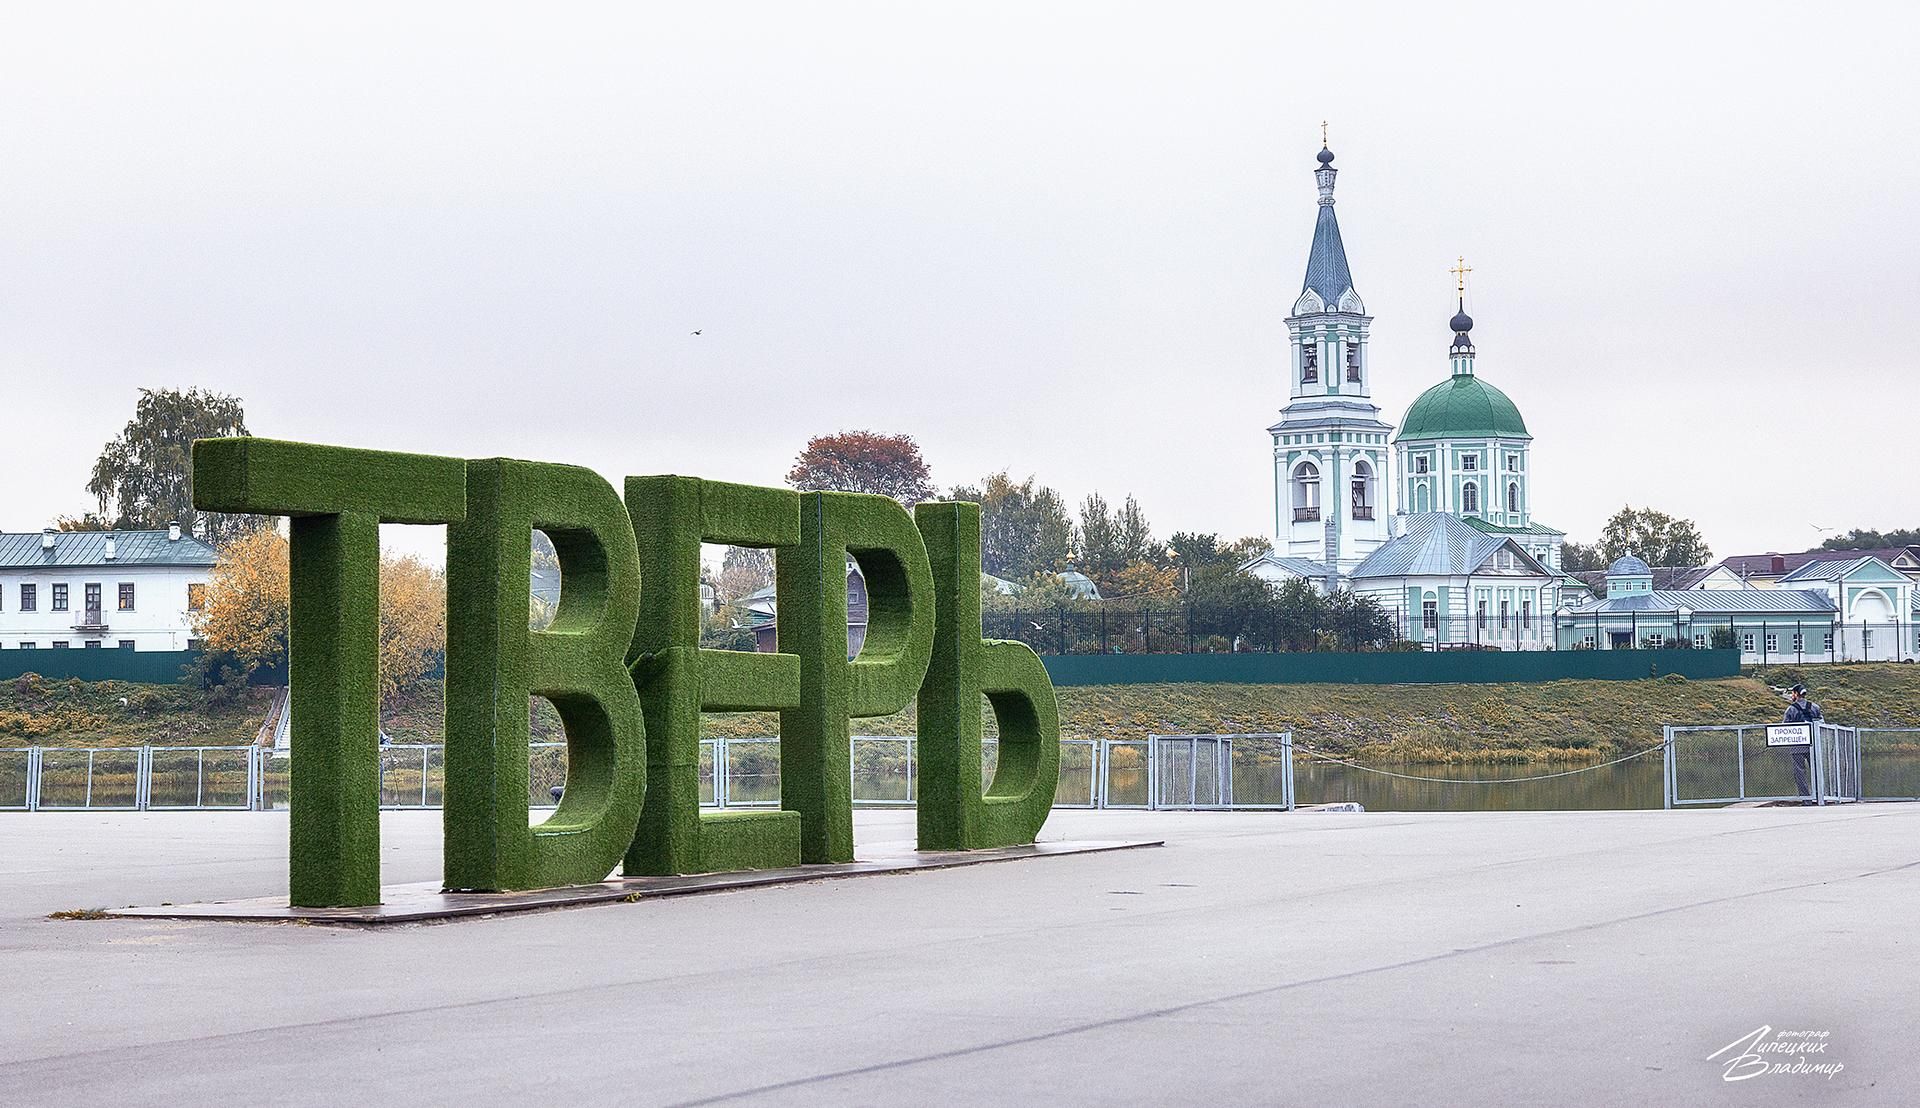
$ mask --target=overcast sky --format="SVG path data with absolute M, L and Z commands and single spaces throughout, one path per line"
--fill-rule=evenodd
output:
M 1446 373 L 1454 257 L 1469 259 L 1479 372 L 1514 398 L 1534 433 L 1536 517 L 1586 541 L 1623 502 L 1697 518 L 1717 554 L 1803 548 L 1826 527 L 1920 526 L 1920 150 L 1915 5 L 1181 5 L 727 6 L 306 5 L 304 18 L 249 5 L 14 5 L 0 34 L 0 474 L 0 528 L 19 531 L 83 509 L 90 461 L 131 414 L 138 386 L 202 386 L 241 395 L 256 434 L 339 444 L 576 462 L 610 477 L 668 471 L 776 485 L 809 435 L 854 427 L 915 435 L 943 488 L 1003 468 L 1081 495 L 1138 496 L 1156 528 L 1265 534 L 1272 524 L 1268 426 L 1285 400 L 1286 311 L 1300 288 L 1315 211 L 1311 172 L 1324 118 L 1338 159 L 1338 209 L 1357 286 L 1373 315 L 1372 380 L 1388 421 Z

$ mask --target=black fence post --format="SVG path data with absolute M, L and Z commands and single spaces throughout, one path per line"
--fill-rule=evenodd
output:
M 1058 636 L 1059 644 L 1059 653 L 1065 656 L 1068 652 L 1068 638 L 1066 622 L 1066 612 L 1063 605 L 1058 608 L 1059 632 Z
M 1143 653 L 1152 654 L 1151 637 L 1151 618 L 1152 612 L 1150 606 L 1140 609 L 1143 619 L 1142 629 L 1143 635 Z
M 1110 652 L 1109 643 L 1106 605 L 1102 602 L 1099 607 L 1100 615 L 1100 635 L 1101 651 L 1103 655 Z
M 1194 652 L 1193 605 L 1189 600 L 1186 605 L 1186 651 L 1189 655 Z

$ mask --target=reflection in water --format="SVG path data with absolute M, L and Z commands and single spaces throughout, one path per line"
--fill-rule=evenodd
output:
M 1407 780 L 1311 759 L 1300 759 L 1296 769 L 1296 796 L 1299 806 L 1356 801 L 1369 810 L 1417 811 L 1592 810 L 1663 807 L 1662 761 L 1658 753 L 1568 776 L 1543 780 L 1519 781 L 1574 767 L 1511 765 L 1382 766 L 1378 768 L 1429 778 L 1447 778 L 1448 782 Z M 1468 780 L 1510 782 L 1499 784 L 1469 784 Z

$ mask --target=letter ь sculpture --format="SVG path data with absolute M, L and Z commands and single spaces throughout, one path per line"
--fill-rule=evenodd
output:
M 290 903 L 298 908 L 379 904 L 378 741 L 378 525 L 383 522 L 448 525 L 448 614 L 444 886 L 450 890 L 500 892 L 600 883 L 621 861 L 628 876 L 687 874 L 853 861 L 850 720 L 894 713 L 919 699 L 919 848 L 951 852 L 1031 843 L 1049 812 L 1058 774 L 1058 722 L 1053 690 L 1037 657 L 1024 644 L 982 641 L 979 596 L 980 515 L 977 504 L 920 504 L 912 515 L 886 497 L 751 487 L 677 476 L 627 478 L 624 501 L 604 479 L 579 467 L 503 459 L 472 460 L 241 438 L 197 441 L 192 458 L 197 508 L 290 516 L 292 739 Z M 782 802 L 779 811 L 703 813 L 699 804 L 698 760 L 702 712 L 778 710 L 782 729 Z M 779 593 L 778 654 L 700 649 L 700 551 L 703 541 L 772 549 Z M 551 700 L 564 723 L 568 757 L 564 800 L 545 822 L 529 826 L 528 697 Z M 561 561 L 562 599 L 554 623 L 537 632 L 526 625 L 531 533 L 549 534 Z M 867 637 L 849 656 L 846 559 L 857 561 L 870 594 Z M 981 791 L 981 695 L 1000 723 L 1001 753 L 991 788 Z

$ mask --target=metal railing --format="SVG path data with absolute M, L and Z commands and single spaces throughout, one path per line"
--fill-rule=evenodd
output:
M 1861 727 L 1857 731 L 1862 756 L 1861 799 L 1872 801 L 1920 801 L 1920 772 L 1910 756 L 1912 750 L 1920 748 L 1920 727 Z M 1886 748 L 1896 746 L 1908 747 L 1908 751 L 1897 751 Z M 1896 756 L 1903 753 L 1910 754 L 1904 761 Z
M 1824 722 L 1800 725 L 1766 724 L 1703 726 L 1668 726 L 1663 729 L 1664 807 L 1729 804 L 1758 801 L 1809 801 L 1819 805 L 1860 801 L 1863 797 L 1860 738 L 1857 729 Z
M 293 759 L 287 752 L 263 747 L 143 747 L 115 748 L 0 748 L 0 810 L 280 810 L 288 805 Z M 1143 740 L 1062 739 L 1055 808 L 1291 808 L 1293 803 L 1291 734 L 1266 735 L 1151 736 Z M 721 809 L 777 808 L 780 801 L 780 745 L 777 737 L 711 738 L 700 743 L 699 774 L 702 807 Z M 917 739 L 911 736 L 854 736 L 851 743 L 852 800 L 858 807 L 910 807 L 917 801 Z M 445 748 L 438 744 L 390 744 L 380 748 L 378 786 L 381 808 L 403 810 L 434 809 L 444 804 Z M 546 741 L 529 747 L 528 804 L 535 809 L 555 808 L 566 777 L 566 743 Z M 982 745 L 982 790 L 989 788 L 998 766 L 998 742 L 989 738 Z

